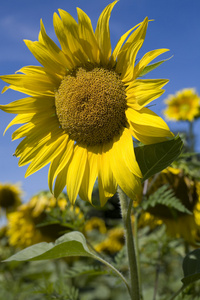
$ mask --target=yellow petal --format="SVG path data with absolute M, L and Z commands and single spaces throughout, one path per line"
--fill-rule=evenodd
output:
M 136 80 L 129 84 L 129 85 L 126 89 L 127 101 L 127 105 L 136 109 L 140 109 L 154 100 L 164 93 L 164 92 L 165 91 L 160 89 L 168 82 L 168 80 L 162 79 L 154 79 L 152 80 Z
M 85 172 L 83 178 L 80 188 L 79 193 L 80 198 L 89 202 L 92 203 L 92 193 L 95 182 L 97 178 L 98 171 L 97 166 L 98 155 L 96 149 L 95 149 L 92 151 L 94 152 L 88 151 L 87 156 L 87 160 L 85 168 Z
M 66 67 L 57 61 L 54 57 L 43 44 L 37 41 L 33 42 L 28 40 L 24 40 L 25 43 L 28 48 L 35 57 L 44 67 L 47 71 L 47 72 L 52 74 L 53 73 L 58 74 L 64 76 L 66 73 Z
M 110 64 L 113 68 L 116 63 L 116 59 L 118 55 L 121 48 L 129 34 L 140 25 L 142 24 L 140 23 L 138 24 L 129 30 L 123 35 L 121 36 L 114 49 L 110 59 L 109 66 Z
M 54 29 L 57 37 L 59 41 L 63 52 L 64 52 L 67 59 L 70 64 L 69 68 L 71 69 L 77 66 L 77 62 L 75 58 L 71 52 L 68 46 L 68 43 L 66 34 L 63 23 L 59 17 L 56 13 L 54 13 L 53 18 Z
M 126 51 L 120 52 L 120 54 L 118 56 L 116 70 L 119 73 L 121 73 L 121 80 L 125 83 L 130 82 L 133 78 L 134 67 L 135 61 L 137 54 L 143 43 L 143 40 L 141 40 L 137 42 L 129 46 L 129 47 Z
M 4 132 L 4 135 L 6 131 L 12 126 L 18 124 L 28 123 L 31 120 L 35 114 L 36 113 L 29 113 L 31 114 L 27 113 L 29 114 L 22 114 L 18 115 L 9 123 Z
M 139 178 L 134 174 L 130 171 L 130 169 L 127 165 L 127 163 L 124 158 L 125 154 L 124 148 L 119 141 L 119 140 L 115 139 L 113 146 L 110 150 L 109 153 L 111 168 L 113 172 L 114 177 L 116 181 L 121 188 L 126 194 L 126 195 L 132 199 L 135 199 L 135 195 L 139 193 L 141 190 L 141 182 Z
M 79 37 L 78 26 L 77 22 L 74 19 L 69 13 L 63 10 L 59 9 L 58 11 L 59 11 L 64 27 L 65 32 L 69 49 L 72 54 L 76 59 L 79 63 L 86 63 L 88 60 L 87 56 L 82 47 L 81 42 Z
M 116 70 L 118 73 L 122 74 L 121 77 L 123 82 L 128 82 L 133 79 L 134 70 L 134 66 L 137 53 L 141 47 L 144 41 L 146 33 L 146 31 L 148 23 L 148 18 L 145 18 L 145 19 L 141 24 L 130 36 L 126 42 L 122 47 L 117 57 L 117 61 Z
M 113 145 L 112 141 L 110 144 L 104 145 L 101 153 L 99 153 L 98 158 L 98 178 L 99 190 L 100 200 L 101 206 L 104 206 L 108 199 L 114 195 L 116 191 L 117 187 L 117 183 L 114 177 L 113 178 L 113 173 L 111 167 L 110 168 L 109 154 L 109 150 Z
M 17 147 L 15 151 L 15 155 L 18 157 L 25 154 L 25 153 L 29 154 L 29 151 L 33 149 L 38 148 L 45 143 L 52 137 L 57 136 L 57 135 L 62 133 L 62 129 L 61 131 L 60 128 L 55 127 L 55 125 L 52 121 L 52 123 L 50 123 L 48 127 L 44 126 L 43 127 L 39 125 L 35 126 L 32 124 L 31 129 L 29 126 L 29 130 L 27 135 L 20 143 Z M 48 139 L 45 141 L 46 136 Z
M 27 97 L 29 98 L 25 98 L 17 100 L 6 105 L 0 105 L 0 109 L 8 113 L 21 114 L 23 114 L 27 112 L 27 111 L 30 113 L 34 113 L 51 108 L 55 105 L 54 102 L 55 101 L 53 97 L 37 97 L 39 98 Z
M 155 113 L 147 108 L 145 108 L 145 107 L 138 111 L 137 111 L 133 109 L 129 108 L 126 111 L 126 113 L 127 119 L 133 124 L 133 128 L 136 124 L 138 129 L 140 125 L 141 126 L 145 126 L 149 127 L 149 129 L 148 131 L 148 127 L 145 135 L 149 135 L 149 130 L 150 131 L 152 127 L 154 131 L 159 130 L 163 131 L 169 132 L 169 128 L 165 121 Z
M 99 55 L 99 47 L 96 39 L 94 34 L 90 18 L 79 8 L 77 8 L 78 19 L 79 23 L 78 27 L 79 31 L 79 34 L 82 46 L 83 46 L 85 53 L 87 53 L 89 60 L 94 63 L 98 63 L 100 62 Z
M 54 190 L 54 194 L 55 198 L 59 198 L 58 197 L 63 190 L 66 185 L 66 181 L 68 169 L 69 163 L 71 161 L 69 161 L 64 168 L 57 176 L 55 183 Z
M 44 145 L 34 158 L 28 168 L 26 172 L 25 177 L 29 176 L 35 172 L 42 168 L 55 158 L 56 156 L 60 154 L 60 153 L 63 149 L 66 143 L 66 135 L 63 135 L 59 137 L 52 140 L 52 139 Z
M 34 128 L 34 124 L 30 123 L 28 123 L 24 125 L 19 128 L 14 132 L 13 132 L 12 136 L 12 140 L 18 139 L 23 137 L 27 135 L 30 131 L 30 130 Z
M 12 140 L 15 140 L 25 136 L 26 135 L 22 128 L 27 128 L 25 130 L 28 134 L 28 127 L 30 131 L 32 129 L 35 127 L 35 130 L 37 130 L 39 132 L 43 130 L 43 128 L 47 128 L 46 125 L 47 124 L 49 123 L 51 125 L 47 126 L 50 127 L 52 129 L 53 125 L 54 127 L 53 129 L 57 130 L 60 134 L 63 131 L 59 128 L 59 124 L 57 119 L 53 116 L 42 116 L 42 114 L 38 113 L 39 114 L 35 114 L 30 123 L 27 124 L 21 127 L 14 132 L 13 132 L 12 136 Z M 36 127 L 37 126 L 42 126 L 40 127 Z M 46 114 L 48 113 L 47 111 Z M 52 130 L 50 131 L 52 132 Z
M 135 139 L 141 142 L 146 145 L 151 144 L 153 144 L 163 142 L 167 140 L 167 138 L 165 136 L 161 137 L 149 136 L 141 134 L 135 131 L 134 130 L 132 126 L 130 126 L 132 130 L 132 134 Z
M 42 41 L 47 49 L 48 49 L 48 51 L 59 64 L 63 66 L 67 69 L 69 69 L 71 68 L 71 64 L 70 61 L 68 61 L 66 57 L 59 47 L 52 41 L 46 33 L 45 28 L 41 19 L 41 33 Z
M 97 25 L 95 32 L 95 34 L 100 50 L 100 61 L 101 61 L 103 65 L 107 65 L 110 57 L 111 55 L 111 43 L 110 38 L 109 21 L 111 13 L 112 10 L 114 6 L 118 1 L 119 0 L 117 0 L 107 6 L 103 11 L 100 16 L 98 20 Z
M 67 142 L 66 140 L 66 145 L 60 155 L 54 158 L 54 159 L 51 163 L 49 170 L 48 177 L 49 188 L 52 193 L 52 191 L 53 183 L 56 177 L 64 168 L 68 163 L 71 158 L 72 155 L 74 150 L 74 141 L 72 140 L 68 140 Z M 65 183 L 66 185 L 66 182 Z
M 102 178 L 99 174 L 98 178 L 98 182 L 99 194 L 100 202 L 101 206 L 104 206 L 108 200 L 110 198 L 115 194 L 113 193 L 107 192 L 104 187 L 103 185 Z
M 73 156 L 73 158 L 69 166 L 67 176 L 67 192 L 69 199 L 72 204 L 74 204 L 78 194 L 82 181 L 85 170 L 86 163 L 87 159 L 87 149 L 76 145 Z
M 36 76 L 30 75 L 31 76 L 20 74 L 12 74 L 14 75 L 10 75 L 0 76 L 0 80 L 1 79 L 11 85 L 8 88 L 6 85 L 2 91 L 2 93 L 9 89 L 9 88 L 29 95 L 34 96 L 42 96 L 40 95 L 49 96 L 53 96 L 54 94 L 54 89 L 56 88 L 48 78 L 47 76 L 37 75 Z
M 168 49 L 155 49 L 157 50 L 153 50 L 145 54 L 135 67 L 134 72 L 134 78 L 137 78 L 139 75 L 148 64 L 157 57 L 162 54 L 170 50 Z

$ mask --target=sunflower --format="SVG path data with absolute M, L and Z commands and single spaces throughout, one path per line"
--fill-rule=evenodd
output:
M 169 208 L 161 204 L 156 204 L 155 206 L 147 208 L 147 211 L 143 211 L 139 219 L 138 226 L 141 227 L 148 226 L 152 229 L 163 224 L 167 225 L 166 226 L 166 231 L 168 235 L 174 238 L 182 238 L 190 244 L 196 246 L 200 241 L 200 182 L 191 177 L 184 173 L 184 171 L 178 168 L 169 167 L 164 170 L 154 179 L 149 183 L 149 188 L 148 192 L 147 197 L 154 193 L 158 188 L 164 185 L 168 184 L 168 188 L 174 192 L 174 194 L 181 202 L 191 213 L 181 212 L 175 209 Z
M 8 237 L 10 245 L 15 247 L 24 248 L 37 243 L 45 241 L 50 243 L 60 236 L 62 232 L 71 230 L 74 225 L 76 229 L 78 225 L 79 228 L 83 227 L 84 221 L 84 217 L 81 211 L 78 206 L 74 207 L 66 199 L 64 194 L 61 194 L 58 199 L 55 199 L 50 192 L 45 191 L 34 196 L 26 203 L 19 206 L 16 211 L 8 213 L 7 216 L 8 221 L 6 233 Z M 60 224 L 52 219 L 51 212 L 56 208 L 58 209 L 57 216 L 61 217 L 62 213 L 64 213 L 65 224 Z M 48 223 L 48 216 L 50 216 L 50 220 Z M 43 223 L 43 226 L 40 225 Z
M 23 193 L 19 185 L 20 184 L 12 184 L 6 183 L 4 184 L 0 183 L 0 208 L 4 209 L 6 212 L 15 210 L 22 202 L 22 197 Z
M 98 217 L 92 217 L 92 218 L 86 221 L 84 228 L 86 232 L 89 232 L 94 230 L 98 230 L 101 234 L 105 234 L 107 231 L 107 230 L 104 220 Z
M 109 230 L 106 239 L 101 242 L 94 247 L 97 252 L 104 252 L 108 254 L 114 254 L 122 249 L 125 243 L 124 236 L 124 229 L 120 227 L 116 227 Z
M 169 120 L 181 121 L 193 121 L 195 118 L 200 116 L 200 99 L 198 95 L 195 90 L 195 89 L 190 88 L 192 89 L 184 89 L 179 91 L 174 95 L 169 95 L 169 97 L 164 101 L 167 105 L 167 107 L 165 111 L 164 109 L 164 113 Z
M 38 41 L 25 40 L 26 45 L 42 66 L 27 66 L 20 69 L 17 74 L 1 76 L 0 78 L 10 85 L 3 88 L 3 93 L 9 88 L 24 93 L 30 96 L 5 105 L 1 105 L 0 108 L 6 112 L 18 114 L 5 129 L 15 124 L 24 124 L 13 133 L 12 139 L 24 138 L 17 147 L 15 153 L 16 157 L 20 157 L 18 166 L 23 166 L 30 163 L 25 176 L 28 176 L 50 163 L 48 181 L 50 190 L 57 197 L 66 186 L 70 201 L 74 204 L 78 194 L 84 200 L 92 202 L 92 189 L 98 177 L 100 200 L 102 207 L 115 193 L 118 185 L 131 199 L 141 189 L 140 179 L 142 175 L 135 157 L 133 142 L 133 138 L 147 144 L 161 142 L 173 136 L 164 120 L 144 106 L 159 97 L 163 92 L 162 87 L 169 81 L 164 79 L 151 80 L 138 78 L 150 62 L 169 49 L 158 49 L 148 52 L 136 64 L 136 56 L 144 41 L 148 23 L 147 17 L 142 22 L 129 30 L 120 38 L 112 53 L 110 40 L 109 21 L 111 12 L 117 0 L 105 7 L 99 18 L 94 33 L 90 18 L 79 8 L 77 8 L 78 22 L 66 11 L 59 9 L 60 17 L 55 12 L 53 20 L 55 32 L 60 43 L 61 49 L 47 36 L 42 20 Z

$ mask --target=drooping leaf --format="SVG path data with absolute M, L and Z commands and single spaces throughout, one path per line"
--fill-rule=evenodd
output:
M 182 281 L 185 286 L 194 282 L 200 279 L 200 249 L 195 249 L 195 250 L 191 252 L 186 255 L 183 261 L 183 266 L 182 264 L 184 274 L 184 278 L 182 278 Z
M 178 136 L 173 139 L 168 141 L 155 144 L 141 146 L 135 148 L 135 152 L 136 158 L 141 170 L 143 177 L 142 181 L 144 181 L 155 174 L 161 171 L 167 167 L 180 155 L 182 148 L 183 144 L 182 141 L 179 136 Z
M 24 249 L 5 260 L 5 262 L 12 261 L 29 261 L 38 260 L 55 259 L 63 257 L 74 256 L 81 256 L 94 257 L 93 252 L 88 248 L 86 240 L 83 234 L 79 232 L 71 232 L 65 234 L 55 241 L 55 243 L 48 243 L 44 242 L 37 244 L 31 246 L 25 249 Z
M 55 243 L 48 243 L 44 242 L 34 245 L 22 250 L 3 261 L 5 262 L 16 261 L 31 261 L 42 260 L 62 258 L 66 257 L 75 256 L 81 256 L 90 257 L 99 261 L 110 268 L 114 273 L 116 275 L 123 281 L 128 289 L 129 286 L 126 280 L 122 274 L 113 266 L 108 262 L 98 255 L 98 254 L 88 247 L 87 242 L 83 234 L 77 231 L 72 231 L 74 232 L 67 233 L 62 236 L 55 241 Z

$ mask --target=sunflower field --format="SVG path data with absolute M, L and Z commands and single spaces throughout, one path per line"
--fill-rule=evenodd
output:
M 0 299 L 15 300 L 123 300 L 191 300 L 200 299 L 200 157 L 197 149 L 197 135 L 194 129 L 200 118 L 200 98 L 196 88 L 181 88 L 164 98 L 165 108 L 162 112 L 163 118 L 153 111 L 154 105 L 163 94 L 169 79 L 154 79 L 154 70 L 168 63 L 172 58 L 158 59 L 161 55 L 168 54 L 169 48 L 153 48 L 144 53 L 142 48 L 148 28 L 153 20 L 146 17 L 121 35 L 113 49 L 112 42 L 110 16 L 118 0 L 106 5 L 99 16 L 94 31 L 91 19 L 81 8 L 77 7 L 77 22 L 67 10 L 60 9 L 52 15 L 55 37 L 50 38 L 41 19 L 38 41 L 24 40 L 25 44 L 36 60 L 38 65 L 26 65 L 13 74 L 0 76 L 4 85 L 2 94 L 19 92 L 23 98 L 0 105 L 1 114 L 14 114 L 14 117 L 6 127 L 4 133 L 12 126 L 17 126 L 12 134 L 12 141 L 19 140 L 13 155 L 20 167 L 27 166 L 25 178 L 48 167 L 48 188 L 34 193 L 24 201 L 25 192 L 20 183 L 0 182 Z M 176 123 L 177 130 L 171 131 L 167 122 Z M 186 130 L 178 129 L 181 123 L 186 124 Z

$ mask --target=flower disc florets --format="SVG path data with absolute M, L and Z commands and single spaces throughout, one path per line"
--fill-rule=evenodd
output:
M 62 128 L 70 137 L 72 139 L 85 145 L 97 145 L 108 142 L 118 135 L 123 127 L 127 124 L 125 112 L 126 108 L 126 99 L 125 86 L 118 75 L 115 71 L 99 67 L 94 68 L 89 70 L 82 67 L 80 67 L 64 77 L 55 96 L 56 112 Z

